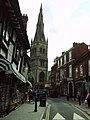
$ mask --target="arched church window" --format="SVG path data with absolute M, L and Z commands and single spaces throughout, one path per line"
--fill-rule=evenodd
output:
M 36 48 L 34 48 L 30 51 L 32 51 L 32 53 L 36 53 Z
M 34 48 L 34 53 L 36 53 L 36 48 Z
M 44 82 L 45 75 L 43 71 L 39 74 L 39 82 Z
M 40 66 L 43 67 L 45 66 L 45 60 L 41 59 L 40 62 Z
M 45 54 L 45 49 L 43 49 L 43 54 Z
M 40 53 L 42 53 L 42 48 L 40 48 Z

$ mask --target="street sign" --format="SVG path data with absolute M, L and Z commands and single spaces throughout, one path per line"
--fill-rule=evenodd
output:
M 54 116 L 53 120 L 65 120 L 65 118 L 61 115 L 58 113 Z
M 73 115 L 73 120 L 84 120 L 86 119 L 82 117 L 75 113 Z

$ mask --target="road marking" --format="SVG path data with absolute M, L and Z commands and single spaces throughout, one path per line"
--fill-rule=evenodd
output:
M 54 116 L 53 120 L 65 120 L 65 118 L 61 115 L 58 113 Z
M 75 106 L 72 106 L 81 112 L 83 114 L 84 114 L 85 117 L 89 120 L 90 118 L 90 116 L 86 113 L 84 112 L 86 111 L 83 111 L 79 108 Z
M 75 113 L 73 115 L 73 120 L 84 120 L 86 119 L 82 117 Z
M 45 120 L 49 120 L 49 119 L 50 112 L 51 104 L 49 104 L 47 109 L 46 114 Z

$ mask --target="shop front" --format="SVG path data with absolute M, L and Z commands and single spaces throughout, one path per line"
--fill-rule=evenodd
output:
M 86 79 L 81 79 L 83 80 L 76 81 L 75 84 L 75 88 L 74 93 L 75 91 L 75 95 L 77 98 L 77 92 L 80 92 L 81 94 L 82 99 L 85 99 L 87 89 L 86 84 Z
M 5 58 L 1 57 L 0 60 L 0 115 L 5 115 L 10 111 L 16 107 L 17 105 L 22 103 L 24 99 L 25 92 L 27 89 L 26 87 L 30 86 L 31 87 L 32 87 L 29 81 L 29 83 L 27 81 L 24 76 L 14 69 L 12 66 Z M 28 85 L 28 86 L 25 85 L 28 83 Z

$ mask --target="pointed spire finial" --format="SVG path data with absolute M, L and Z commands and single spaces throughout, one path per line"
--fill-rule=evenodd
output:
M 41 5 L 40 10 L 42 10 L 42 2 Z
M 40 40 L 38 41 L 45 40 L 44 29 L 43 16 L 43 14 L 42 9 L 43 11 L 42 7 L 42 3 L 41 2 L 40 11 L 38 17 L 38 23 L 37 21 L 36 31 L 35 35 L 34 40 Z

